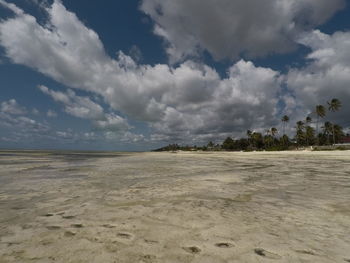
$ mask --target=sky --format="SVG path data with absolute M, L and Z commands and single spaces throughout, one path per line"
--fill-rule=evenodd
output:
M 13 149 L 61 149 L 84 150 L 145 151 L 171 143 L 202 145 L 212 141 L 220 143 L 228 136 L 235 138 L 244 137 L 247 130 L 263 132 L 274 126 L 282 133 L 281 116 L 288 115 L 290 119 L 285 132 L 293 134 L 296 121 L 303 120 L 308 116 L 315 118 L 314 109 L 317 104 L 327 105 L 327 101 L 337 97 L 342 103 L 341 111 L 334 113 L 329 112 L 324 119 L 342 125 L 346 133 L 350 131 L 350 3 L 345 0 L 124 0 L 93 1 L 59 0 L 0 0 L 0 148 Z

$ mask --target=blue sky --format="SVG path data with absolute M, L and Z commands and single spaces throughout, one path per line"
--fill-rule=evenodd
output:
M 350 8 L 347 1 L 339 0 L 270 0 L 266 1 L 157 0 L 106 1 L 102 4 L 96 1 L 80 1 L 0 0 L 0 148 L 7 148 L 114 150 L 149 150 L 168 143 L 203 144 L 211 140 L 219 142 L 228 136 L 236 137 L 243 136 L 247 129 L 262 131 L 274 126 L 281 129 L 280 117 L 286 114 L 291 118 L 287 131 L 292 135 L 295 122 L 313 114 L 315 105 L 322 104 L 335 97 L 343 102 L 342 110 L 337 113 L 329 113 L 325 119 L 339 123 L 347 132 L 350 125 L 349 114 L 350 84 Z

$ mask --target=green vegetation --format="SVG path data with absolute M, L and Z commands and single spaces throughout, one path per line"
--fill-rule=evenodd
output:
M 345 135 L 342 127 L 334 123 L 327 121 L 324 122 L 319 133 L 319 128 L 320 120 L 326 117 L 327 110 L 325 106 L 321 105 L 317 105 L 314 112 L 309 114 L 316 116 L 316 122 L 314 123 L 311 116 L 306 116 L 305 120 L 296 121 L 295 134 L 293 138 L 289 138 L 285 132 L 286 126 L 290 119 L 289 116 L 285 115 L 281 118 L 283 131 L 283 135 L 278 138 L 278 130 L 274 127 L 266 130 L 264 135 L 260 132 L 256 132 L 249 130 L 246 131 L 246 138 L 235 139 L 228 137 L 220 144 L 214 144 L 211 140 L 207 145 L 201 146 L 181 146 L 177 144 L 170 144 L 154 151 L 175 151 L 179 150 L 188 151 L 195 151 L 199 150 L 206 151 L 251 151 L 258 150 L 275 151 L 288 150 L 313 146 L 330 146 L 333 144 L 339 143 Z M 328 102 L 328 112 L 337 112 L 341 107 L 341 102 L 335 98 Z M 341 150 L 345 147 L 338 147 L 329 149 L 337 149 Z M 315 123 L 316 129 L 311 125 Z

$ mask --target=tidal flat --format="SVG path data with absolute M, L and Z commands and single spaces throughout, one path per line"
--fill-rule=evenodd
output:
M 124 262 L 158 262 L 165 263 L 201 262 L 206 263 L 237 262 L 350 262 L 350 151 L 316 152 L 267 152 L 245 153 L 213 152 L 145 153 L 47 152 L 33 151 L 0 151 L 0 262 Z

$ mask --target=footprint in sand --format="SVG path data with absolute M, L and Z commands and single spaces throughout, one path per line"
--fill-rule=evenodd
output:
M 75 218 L 75 216 L 69 215 L 65 215 L 67 216 L 62 216 L 63 219 L 71 219 Z
M 277 254 L 273 253 L 261 248 L 255 248 L 254 251 L 257 255 L 271 259 L 281 259 L 281 256 Z
M 49 230 L 56 230 L 61 229 L 61 226 L 51 225 L 53 226 L 47 226 L 45 227 Z
M 150 244 L 154 245 L 152 244 L 158 244 L 159 242 L 155 240 L 145 239 L 144 238 L 145 243 Z
M 64 234 L 65 237 L 72 237 L 76 235 L 76 233 L 72 231 L 66 231 Z
M 189 253 L 193 254 L 197 254 L 201 252 L 201 249 L 195 246 L 191 246 L 189 247 L 183 247 L 184 250 Z
M 147 263 L 150 263 L 155 262 L 156 258 L 156 256 L 152 255 L 144 255 L 143 257 L 142 255 L 141 262 Z
M 51 213 L 46 213 L 48 214 L 44 214 L 43 217 L 51 217 L 55 215 Z
M 83 224 L 79 223 L 75 223 L 77 224 L 71 224 L 71 227 L 76 228 L 82 228 L 83 226 Z
M 230 248 L 235 246 L 233 244 L 224 242 L 219 242 L 221 243 L 217 243 L 214 245 L 220 248 Z
M 116 228 L 116 226 L 114 225 L 109 224 L 106 224 L 102 225 L 102 227 L 109 228 Z
M 133 235 L 125 232 L 119 232 L 118 234 L 117 232 L 117 237 L 124 239 L 132 239 L 133 237 Z
M 252 195 L 250 194 L 241 194 L 237 195 L 234 199 L 231 199 L 236 202 L 248 202 L 252 200 Z
M 305 254 L 310 255 L 316 255 L 316 253 L 314 251 L 305 249 L 303 250 L 296 250 L 297 253 Z

